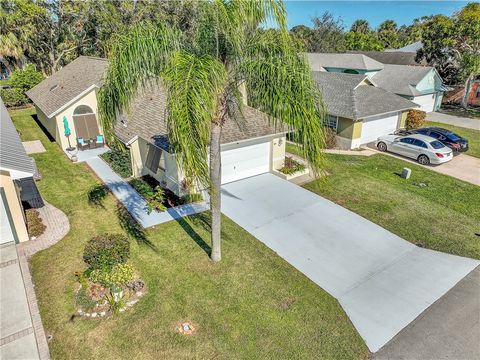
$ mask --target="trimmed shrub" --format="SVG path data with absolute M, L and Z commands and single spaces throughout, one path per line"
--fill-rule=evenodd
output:
M 406 121 L 406 129 L 408 130 L 415 129 L 419 128 L 423 126 L 426 118 L 426 112 L 419 110 L 409 110 Z
M 25 211 L 27 224 L 27 230 L 30 237 L 37 237 L 43 234 L 46 228 L 46 227 L 43 223 L 39 215 L 39 212 L 35 209 L 29 209 Z
M 160 211 L 164 211 L 166 210 L 166 206 L 164 205 L 165 199 L 165 193 L 162 187 L 158 186 L 156 186 L 154 190 L 152 195 L 148 198 L 147 199 L 147 210 L 149 214 L 154 210 Z
M 9 89 L 4 89 L 0 90 L 0 95 L 4 102 L 6 107 L 13 107 L 22 106 L 28 103 L 28 99 L 22 90 L 17 88 L 7 88 Z
M 332 149 L 336 147 L 337 145 L 337 140 L 336 136 L 337 134 L 335 130 L 331 128 L 326 128 L 324 129 L 325 133 L 325 147 L 328 149 Z
M 38 72 L 33 64 L 28 64 L 22 69 L 17 69 L 13 71 L 10 77 L 9 81 L 9 85 L 13 88 L 20 89 L 23 93 L 29 90 L 39 83 L 43 80 L 43 76 L 41 72 Z
M 118 234 L 105 234 L 96 236 L 87 242 L 84 250 L 83 261 L 89 266 L 89 270 L 101 269 L 102 270 L 111 270 L 116 264 L 124 263 L 129 259 L 130 253 L 130 245 L 128 240 L 125 236 Z
M 96 269 L 90 272 L 89 278 L 92 282 L 100 284 L 105 287 L 121 287 L 133 280 L 134 275 L 134 271 L 133 266 L 129 263 L 120 263 L 113 266 L 110 270 L 102 269 Z
M 125 150 L 112 150 L 100 155 L 102 159 L 106 161 L 109 165 L 116 173 L 125 178 L 130 177 L 132 173 L 130 155 L 129 151 Z
M 147 182 L 140 178 L 135 178 L 131 180 L 130 179 L 129 183 L 136 191 L 146 199 L 147 199 L 153 196 L 154 192 L 152 188 Z

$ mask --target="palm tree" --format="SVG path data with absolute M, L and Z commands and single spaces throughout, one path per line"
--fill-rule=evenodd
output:
M 366 34 L 370 32 L 371 31 L 370 26 L 367 20 L 362 19 L 358 19 L 353 22 L 353 23 L 350 30 L 351 31 L 353 32 Z
M 246 86 L 249 104 L 266 113 L 273 125 L 278 126 L 281 122 L 294 132 L 294 139 L 303 144 L 303 154 L 314 169 L 319 169 L 322 160 L 323 134 L 321 123 L 325 116 L 320 94 L 312 78 L 309 66 L 303 54 L 288 33 L 284 3 L 280 0 L 249 1 L 239 0 L 213 0 L 195 2 L 197 19 L 193 32 L 190 28 L 188 38 L 177 29 L 164 25 L 157 27 L 141 26 L 118 38 L 112 48 L 108 71 L 100 96 L 100 108 L 105 129 L 111 142 L 114 137 L 111 131 L 113 122 L 121 111 L 128 111 L 131 102 L 141 88 L 149 83 L 161 81 L 167 92 L 167 121 L 170 141 L 187 178 L 193 180 L 209 189 L 211 215 L 212 261 L 221 260 L 220 240 L 221 220 L 221 157 L 220 140 L 222 127 L 227 117 L 242 121 L 242 101 L 241 88 Z M 270 30 L 261 29 L 260 24 L 267 24 L 275 28 Z

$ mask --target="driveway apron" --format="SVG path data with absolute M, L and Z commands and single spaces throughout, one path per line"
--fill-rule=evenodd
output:
M 356 214 L 320 196 L 270 174 L 266 174 L 222 185 L 222 205 L 223 213 L 244 228 L 313 281 L 332 295 L 337 298 L 371 351 L 375 352 L 379 349 L 478 265 L 478 261 L 420 248 Z

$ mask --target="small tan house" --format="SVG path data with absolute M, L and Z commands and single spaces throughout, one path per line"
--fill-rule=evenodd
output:
M 26 207 L 30 208 L 41 207 L 44 205 L 43 201 L 36 187 L 34 177 L 36 173 L 36 167 L 33 159 L 27 155 L 14 125 L 2 100 L 0 98 L 0 223 L 0 245 L 6 243 L 13 242 L 17 243 L 29 240 L 26 224 L 25 215 L 25 211 Z
M 178 166 L 176 156 L 169 145 L 166 118 L 166 94 L 161 85 L 154 85 L 143 92 L 132 104 L 131 110 L 128 115 L 121 115 L 115 126 L 115 132 L 119 139 L 130 149 L 133 173 L 136 178 L 148 174 L 158 180 L 161 184 L 180 196 L 186 193 L 186 180 L 182 171 Z M 244 106 L 244 120 L 237 122 L 231 119 L 227 120 L 223 127 L 221 140 L 222 172 L 222 183 L 226 183 L 257 175 L 281 168 L 284 164 L 285 154 L 285 131 L 276 128 L 270 124 L 265 114 L 248 106 Z
M 326 125 L 337 132 L 337 146 L 346 149 L 354 149 L 374 141 L 381 136 L 389 134 L 400 128 L 405 127 L 406 117 L 409 110 L 420 106 L 402 97 L 375 86 L 374 82 L 366 75 L 319 71 L 313 72 L 314 78 L 321 92 L 327 108 L 328 118 Z
M 97 135 L 102 135 L 103 131 L 98 117 L 97 94 L 102 85 L 102 81 L 107 65 L 107 60 L 95 57 L 81 56 L 76 59 L 27 92 L 28 96 L 34 103 L 39 121 L 51 136 L 65 152 L 70 146 L 76 147 L 78 138 L 95 141 Z M 67 138 L 65 134 L 65 118 L 71 133 Z

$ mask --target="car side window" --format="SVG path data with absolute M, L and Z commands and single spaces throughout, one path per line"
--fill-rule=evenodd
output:
M 438 133 L 434 132 L 430 132 L 429 136 L 430 134 L 430 136 L 435 138 L 438 139 L 442 136 Z
M 403 138 L 399 140 L 401 141 L 399 142 L 406 144 L 412 144 L 414 139 L 410 138 Z
M 415 146 L 421 147 L 424 148 L 428 148 L 426 144 L 422 141 L 417 139 L 414 139 L 413 144 Z

